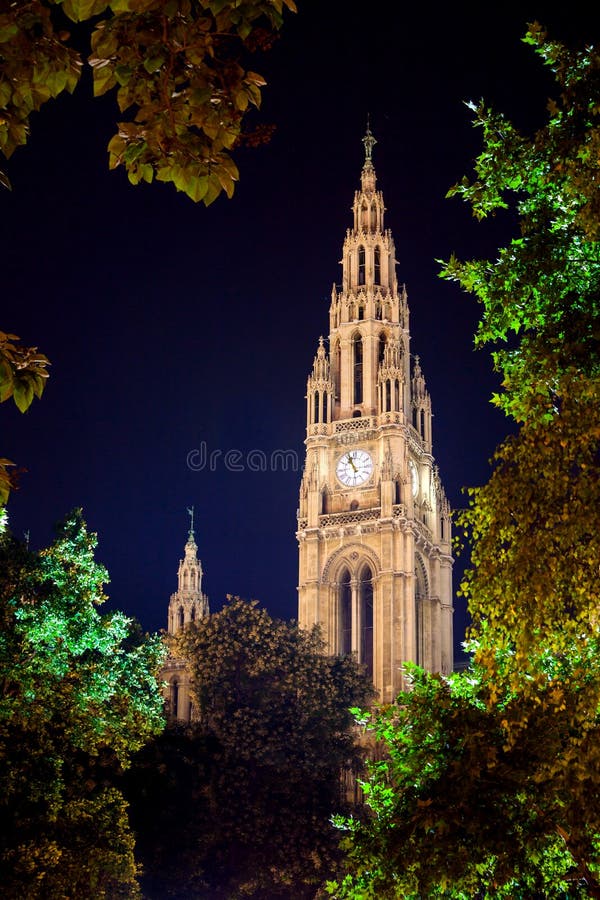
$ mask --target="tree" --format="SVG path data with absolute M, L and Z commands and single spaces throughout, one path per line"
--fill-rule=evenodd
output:
M 79 511 L 66 518 L 52 546 L 36 555 L 5 533 L 0 539 L 0 753 L 3 763 L 0 774 L 0 878 L 6 898 L 137 896 L 136 867 L 126 802 L 117 782 L 131 755 L 163 727 L 162 701 L 156 678 L 163 651 L 159 636 L 149 639 L 137 634 L 130 621 L 119 612 L 101 616 L 96 608 L 105 599 L 101 588 L 107 572 L 94 561 L 95 536 L 88 534 Z
M 12 397 L 19 410 L 24 413 L 29 407 L 35 397 L 40 398 L 44 389 L 48 375 L 47 368 L 49 361 L 36 347 L 24 347 L 17 336 L 0 332 L 0 403 Z M 3 508 L 8 499 L 11 490 L 16 484 L 16 477 L 10 470 L 15 464 L 7 459 L 0 459 L 0 534 L 4 526 Z
M 230 598 L 223 610 L 185 631 L 177 643 L 177 655 L 187 659 L 194 686 L 194 704 L 197 720 L 189 731 L 173 730 L 141 754 L 140 768 L 131 773 L 137 783 L 132 798 L 132 812 L 147 875 L 144 884 L 152 895 L 184 897 L 250 897 L 313 898 L 318 885 L 333 872 L 337 858 L 337 835 L 330 822 L 331 813 L 343 809 L 340 793 L 340 771 L 357 757 L 349 706 L 371 701 L 374 689 L 352 657 L 328 658 L 317 629 L 305 633 L 295 624 L 273 619 L 255 603 Z M 166 813 L 158 832 L 149 815 L 158 802 Z
M 469 104 L 475 115 L 474 125 L 482 129 L 484 148 L 476 162 L 473 182 L 466 177 L 449 191 L 449 196 L 460 196 L 471 205 L 474 215 L 480 220 L 500 209 L 513 208 L 518 217 L 519 235 L 498 251 L 497 260 L 460 261 L 453 256 L 441 273 L 476 295 L 484 310 L 476 337 L 476 346 L 495 345 L 494 364 L 503 377 L 502 390 L 493 400 L 518 422 L 540 419 L 552 422 L 562 397 L 574 388 L 573 379 L 591 379 L 596 387 L 600 371 L 599 336 L 600 274 L 600 52 L 591 46 L 576 52 L 548 39 L 542 27 L 533 22 L 524 39 L 553 71 L 560 92 L 557 99 L 548 101 L 548 123 L 531 137 L 522 136 L 506 117 L 481 104 Z
M 497 261 L 450 261 L 443 273 L 476 294 L 484 310 L 475 342 L 495 344 L 494 363 L 503 377 L 502 392 L 493 399 L 522 427 L 497 450 L 492 478 L 485 487 L 471 491 L 471 506 L 460 519 L 473 543 L 472 566 L 462 586 L 473 620 L 472 636 L 481 639 L 483 626 L 491 640 L 479 641 L 480 661 L 488 650 L 491 666 L 497 645 L 513 647 L 514 672 L 525 674 L 521 686 L 536 689 L 537 658 L 549 650 L 568 653 L 571 644 L 597 635 L 599 599 L 596 564 L 599 554 L 597 513 L 600 497 L 599 439 L 600 353 L 600 228 L 596 217 L 600 206 L 600 53 L 591 47 L 576 52 L 548 39 L 544 31 L 534 23 L 525 38 L 554 72 L 561 95 L 548 103 L 549 121 L 531 138 L 525 138 L 502 116 L 481 105 L 475 109 L 475 124 L 483 129 L 484 149 L 477 161 L 475 181 L 464 180 L 449 193 L 464 196 L 480 219 L 507 205 L 512 195 L 521 234 L 499 251 Z
M 481 105 L 470 104 L 485 141 L 473 181 L 466 178 L 449 192 L 467 200 L 480 220 L 504 207 L 516 211 L 520 232 L 491 260 L 460 261 L 453 256 L 441 272 L 477 296 L 483 309 L 475 344 L 493 346 L 494 365 L 502 377 L 502 389 L 493 399 L 517 424 L 518 430 L 497 449 L 489 483 L 469 491 L 470 505 L 458 517 L 471 545 L 471 564 L 460 587 L 473 621 L 469 630 L 472 667 L 463 677 L 415 676 L 415 688 L 371 723 L 389 755 L 366 784 L 373 816 L 360 823 L 349 822 L 350 872 L 343 886 L 331 886 L 339 897 L 366 897 L 375 882 L 379 897 L 414 896 L 600 896 L 598 799 L 600 682 L 599 643 L 600 378 L 600 52 L 589 47 L 575 52 L 551 40 L 535 22 L 524 37 L 555 74 L 560 96 L 548 103 L 548 123 L 529 138 L 519 133 L 505 117 Z
M 250 56 L 269 47 L 282 24 L 284 8 L 295 10 L 294 0 L 68 0 L 19 0 L 6 6 L 0 16 L 0 148 L 6 157 L 27 141 L 31 113 L 66 90 L 72 93 L 80 79 L 84 60 L 76 47 L 82 38 L 82 28 L 76 27 L 74 37 L 70 34 L 71 22 L 86 24 L 91 36 L 91 52 L 87 61 L 92 66 L 95 97 L 115 89 L 122 120 L 108 146 L 110 169 L 123 165 L 131 182 L 169 181 L 194 200 L 210 204 L 223 190 L 231 198 L 239 173 L 230 153 L 243 139 L 250 143 L 261 141 L 261 130 L 243 131 L 250 108 L 260 106 L 264 78 L 247 67 Z M 10 187 L 7 176 L 0 173 L 0 181 Z
M 526 897 L 565 898 L 600 896 L 600 776 L 597 768 L 588 768 L 573 751 L 570 733 L 578 717 L 587 713 L 580 689 L 585 680 L 599 680 L 598 644 L 569 661 L 546 658 L 547 684 L 534 698 L 509 691 L 476 665 L 470 671 L 445 677 L 412 668 L 412 689 L 401 694 L 395 703 L 362 717 L 369 730 L 386 748 L 383 760 L 369 764 L 369 777 L 364 786 L 369 815 L 336 818 L 337 824 L 346 834 L 349 872 L 341 883 L 329 885 L 330 894 L 341 900 L 442 897 L 457 900 Z M 584 761 L 591 745 L 600 739 L 600 721 L 597 717 L 580 744 Z M 520 722 L 518 741 L 512 726 Z M 557 706 L 555 692 L 561 692 L 562 703 Z M 576 670 L 585 666 L 586 676 Z

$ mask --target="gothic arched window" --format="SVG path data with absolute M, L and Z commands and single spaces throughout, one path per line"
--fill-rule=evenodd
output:
M 372 572 L 368 566 L 361 571 L 358 594 L 359 606 L 360 636 L 360 662 L 364 665 L 369 676 L 373 678 L 373 621 L 374 617 Z
M 371 212 L 370 219 L 370 230 L 375 233 L 377 222 L 377 211 L 375 202 L 372 202 L 371 207 L 370 214 Z
M 363 347 L 361 335 L 357 333 L 353 338 L 353 375 L 354 395 L 353 400 L 354 404 L 362 403 L 363 399 Z
M 334 375 L 334 384 L 337 398 L 339 398 L 340 388 L 341 360 L 341 346 L 338 340 L 336 345 L 335 354 L 336 363 Z
M 179 609 L 178 614 L 178 618 L 179 630 L 183 630 L 185 619 L 184 609 L 182 605 Z
M 369 213 L 367 203 L 363 200 L 361 207 L 361 227 L 364 232 L 368 229 L 368 221 Z
M 374 284 L 381 284 L 381 252 L 379 247 L 374 248 Z
M 359 246 L 358 251 L 358 285 L 365 285 L 365 249 L 363 246 Z
M 344 655 L 356 651 L 359 662 L 364 665 L 369 676 L 373 677 L 373 661 L 374 595 L 372 569 L 366 564 L 361 570 L 358 580 L 353 583 L 348 569 L 344 569 L 340 578 L 338 589 L 339 654 Z
M 339 646 L 341 655 L 346 655 L 352 652 L 352 592 L 350 574 L 347 569 L 342 573 L 339 591 Z

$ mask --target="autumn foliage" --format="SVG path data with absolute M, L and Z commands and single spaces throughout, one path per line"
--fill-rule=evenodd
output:
M 260 106 L 264 78 L 249 67 L 250 57 L 267 48 L 283 22 L 283 9 L 296 10 L 292 0 L 90 0 L 17 0 L 0 12 L 0 149 L 7 158 L 28 140 L 31 114 L 49 99 L 76 88 L 85 62 L 92 67 L 95 97 L 114 90 L 119 112 L 117 131 L 108 144 L 110 169 L 123 165 L 131 182 L 169 181 L 195 201 L 210 203 L 223 191 L 231 198 L 239 174 L 231 152 L 240 141 L 256 142 L 265 129 L 255 131 L 246 124 L 249 110 Z M 79 49 L 83 28 L 79 23 L 84 23 L 91 45 L 86 60 Z M 72 37 L 73 23 L 77 23 L 76 38 Z M 10 187 L 6 174 L 0 180 Z

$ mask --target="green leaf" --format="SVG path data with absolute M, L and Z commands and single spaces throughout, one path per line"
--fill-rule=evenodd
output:
M 99 59 L 94 57 L 88 61 L 93 68 L 93 84 L 95 97 L 101 96 L 117 84 L 117 80 L 115 76 L 115 71 L 110 60 Z
M 106 9 L 109 4 L 106 0 L 63 0 L 61 6 L 63 10 L 69 18 L 76 22 L 82 22 L 102 13 Z
M 207 176 L 192 176 L 189 182 L 186 192 L 195 203 L 203 199 L 206 195 L 208 188 L 208 184 L 209 180 Z
M 28 409 L 32 402 L 34 397 L 34 387 L 30 378 L 16 377 L 13 384 L 13 398 L 18 409 L 23 413 Z
M 165 60 L 165 55 L 159 55 L 145 59 L 143 65 L 148 74 L 152 74 L 160 69 L 163 64 Z
M 126 65 L 118 65 L 114 71 L 115 77 L 118 83 L 122 86 L 127 85 L 132 75 L 133 71 L 130 66 Z

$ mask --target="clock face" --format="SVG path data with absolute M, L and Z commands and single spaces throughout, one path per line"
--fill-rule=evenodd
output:
M 370 478 L 373 471 L 373 461 L 368 452 L 362 449 L 354 449 L 346 452 L 339 458 L 336 467 L 336 473 L 339 480 L 345 485 L 350 487 L 354 487 L 362 485 Z
M 409 468 L 411 481 L 412 493 L 414 499 L 418 493 L 419 485 L 418 474 L 416 466 L 414 462 L 411 459 L 409 462 Z

